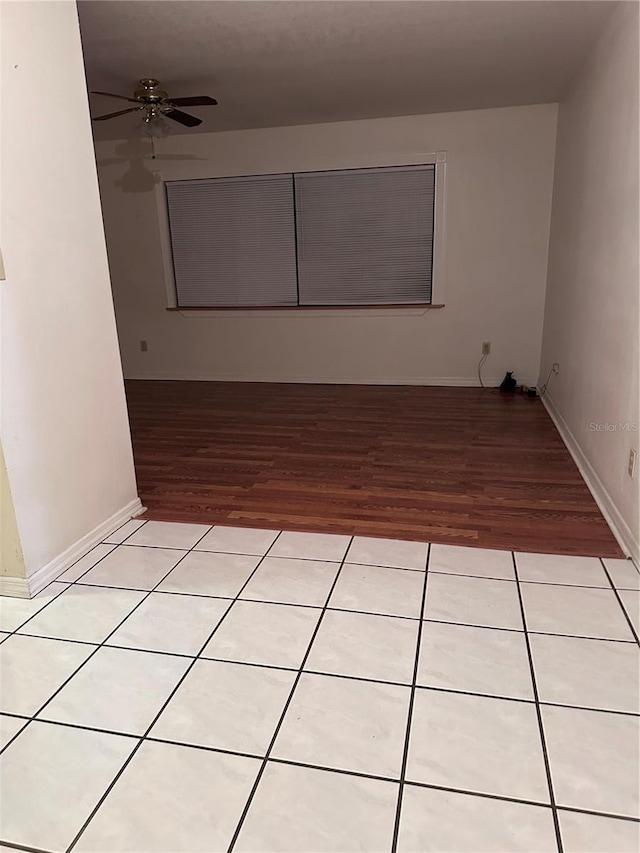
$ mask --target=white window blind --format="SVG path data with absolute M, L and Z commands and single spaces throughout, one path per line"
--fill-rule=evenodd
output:
M 431 301 L 435 167 L 429 165 L 295 174 L 296 222 L 298 253 L 299 305 L 342 305 L 426 303 Z
M 294 210 L 292 174 L 167 182 L 166 187 L 174 270 L 178 305 L 183 307 L 250 306 L 296 306 L 297 296 Z

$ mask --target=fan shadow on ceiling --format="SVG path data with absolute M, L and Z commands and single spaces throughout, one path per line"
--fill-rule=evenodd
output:
M 124 193 L 141 193 L 151 191 L 161 180 L 160 176 L 147 166 L 151 163 L 158 161 L 203 161 L 207 159 L 195 155 L 187 154 L 156 153 L 152 151 L 150 140 L 140 137 L 135 137 L 116 144 L 114 151 L 117 156 L 97 159 L 97 167 L 103 167 L 127 163 L 128 167 L 120 179 L 113 181 Z

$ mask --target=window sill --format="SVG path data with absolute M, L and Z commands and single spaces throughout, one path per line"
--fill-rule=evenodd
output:
M 294 314 L 302 315 L 311 312 L 316 317 L 345 316 L 371 316 L 372 312 L 388 316 L 416 316 L 423 315 L 429 311 L 444 308 L 444 304 L 426 304 L 396 305 L 325 306 L 294 306 L 290 307 L 278 306 L 228 307 L 166 307 L 167 311 L 177 313 L 187 318 L 192 317 L 199 318 L 228 316 L 247 317 L 254 317 L 265 316 L 265 311 L 270 316 L 282 317 Z

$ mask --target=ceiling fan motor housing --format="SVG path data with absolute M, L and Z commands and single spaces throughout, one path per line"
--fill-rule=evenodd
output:
M 151 104 L 160 102 L 167 99 L 167 92 L 159 89 L 160 82 L 153 78 L 143 78 L 139 81 L 143 88 L 135 91 L 133 94 L 136 99 L 142 102 Z

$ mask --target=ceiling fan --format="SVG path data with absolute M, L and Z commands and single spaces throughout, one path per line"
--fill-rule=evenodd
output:
M 161 84 L 158 80 L 151 78 L 143 78 L 139 81 L 142 88 L 133 92 L 133 97 L 129 97 L 107 92 L 94 91 L 90 94 L 97 94 L 120 99 L 136 104 L 136 106 L 92 118 L 93 121 L 102 121 L 133 112 L 140 111 L 144 113 L 142 119 L 144 123 L 150 124 L 165 118 L 171 119 L 187 127 L 194 127 L 201 124 L 202 120 L 176 108 L 182 106 L 196 106 L 217 105 L 217 101 L 213 98 L 208 96 L 197 96 L 174 98 L 169 98 L 167 92 L 160 89 Z

